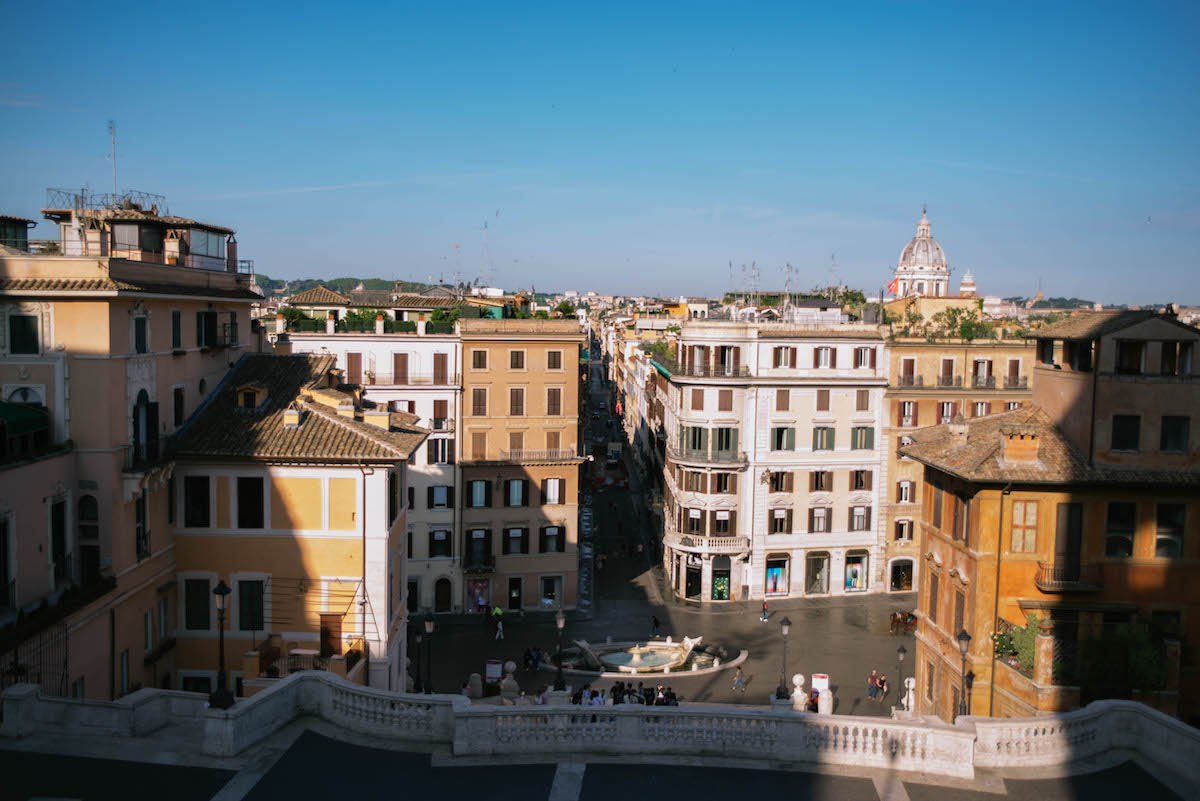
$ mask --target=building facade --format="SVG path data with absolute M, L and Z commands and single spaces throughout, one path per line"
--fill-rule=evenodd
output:
M 850 324 L 813 326 L 783 324 L 690 321 L 682 327 L 677 362 L 655 357 L 654 364 L 670 376 L 662 408 L 668 440 L 664 473 L 664 569 L 674 593 L 687 599 L 718 601 L 848 594 L 883 590 L 881 501 L 888 482 L 882 432 L 888 366 L 877 327 Z

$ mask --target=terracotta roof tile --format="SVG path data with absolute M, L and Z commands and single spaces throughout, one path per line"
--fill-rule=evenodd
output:
M 347 297 L 333 291 L 321 285 L 292 296 L 288 299 L 288 303 L 293 306 L 309 304 L 314 305 L 347 305 L 351 301 Z
M 1101 311 L 1077 311 L 1067 318 L 1040 328 L 1030 334 L 1031 339 L 1093 339 L 1140 321 L 1157 316 L 1154 310 L 1103 310 Z
M 217 297 L 236 299 L 261 300 L 262 296 L 245 287 L 229 288 L 207 286 L 192 286 L 170 283 L 132 282 L 105 277 L 98 279 L 58 279 L 50 278 L 0 279 L 0 294 L 13 291 L 68 292 L 110 291 L 167 295 Z
M 405 420 L 394 420 L 389 431 L 355 419 L 342 416 L 321 404 L 303 399 L 305 389 L 322 379 L 333 364 L 333 357 L 310 355 L 273 356 L 269 355 L 248 355 L 241 360 L 200 412 L 179 434 L 173 449 L 177 458 L 235 457 L 256 459 L 354 461 L 402 461 L 407 459 L 430 432 Z M 236 387 L 258 381 L 267 387 L 267 400 L 263 406 L 254 410 L 240 408 Z M 284 413 L 293 402 L 301 413 L 299 426 L 290 428 L 284 426 Z
M 899 448 L 899 453 L 968 481 L 1064 484 L 1162 485 L 1169 487 L 1200 487 L 1200 471 L 1144 467 L 1089 466 L 1087 460 L 1040 407 L 1025 407 L 1020 409 L 916 430 L 911 433 L 913 443 Z M 1004 438 L 1008 432 L 1038 435 L 1037 461 L 1033 462 L 1007 462 L 1003 455 Z M 965 441 L 958 440 L 955 432 L 966 429 Z

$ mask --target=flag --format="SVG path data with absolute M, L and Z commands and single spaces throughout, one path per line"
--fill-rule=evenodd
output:
M 887 294 L 896 294 L 898 290 L 898 279 L 894 279 L 887 287 Z

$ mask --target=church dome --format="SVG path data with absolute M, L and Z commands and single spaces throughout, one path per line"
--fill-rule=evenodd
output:
M 943 271 L 947 270 L 947 262 L 942 248 L 931 234 L 931 225 L 924 211 L 922 217 L 918 224 L 917 235 L 904 247 L 898 262 L 899 269 L 930 271 L 934 270 Z

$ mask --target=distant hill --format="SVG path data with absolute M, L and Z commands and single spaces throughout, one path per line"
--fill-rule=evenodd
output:
M 349 293 L 361 283 L 366 290 L 391 290 L 397 284 L 403 292 L 418 293 L 433 286 L 424 282 L 402 281 L 393 282 L 387 279 L 346 277 L 330 279 L 301 279 L 289 281 L 274 279 L 262 274 L 256 274 L 257 285 L 270 295 L 277 294 L 285 294 L 290 295 L 309 290 L 321 285 L 341 294 Z
M 1031 307 L 1036 309 L 1053 308 L 1090 308 L 1094 305 L 1094 301 L 1090 300 L 1077 298 L 1051 297 L 1033 303 Z M 1020 305 L 1024 305 L 1029 299 L 1024 297 L 1006 297 L 1003 301 L 1014 303 Z

